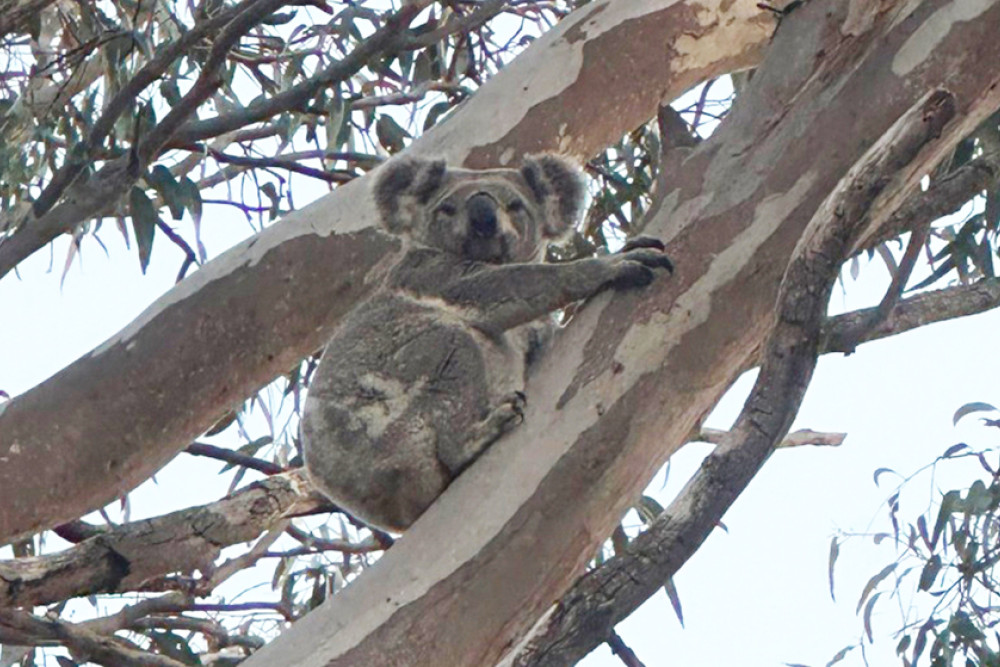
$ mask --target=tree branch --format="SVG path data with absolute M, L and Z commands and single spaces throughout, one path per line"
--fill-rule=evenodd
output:
M 252 27 L 285 4 L 301 4 L 311 0 L 244 0 L 235 7 L 203 22 L 164 49 L 140 70 L 110 102 L 96 122 L 78 155 L 69 159 L 38 196 L 27 219 L 20 221 L 12 234 L 0 241 L 0 279 L 31 254 L 60 235 L 71 231 L 85 219 L 111 210 L 122 195 L 137 179 L 174 131 L 221 82 L 217 73 L 229 49 Z M 182 52 L 221 27 L 221 35 L 214 41 L 211 53 L 193 88 L 143 140 L 127 155 L 107 161 L 91 178 L 82 173 L 92 164 L 94 150 L 100 145 L 122 113 L 134 103 L 137 95 L 162 75 Z
M 1000 306 L 1000 279 L 991 278 L 967 285 L 958 285 L 916 295 L 898 303 L 886 320 L 872 329 L 862 326 L 871 320 L 877 308 L 864 309 L 834 316 L 824 326 L 823 353 L 834 352 L 851 353 L 855 345 L 896 335 L 926 325 L 984 312 Z M 855 331 L 863 330 L 862 336 L 855 338 Z
M 910 162 L 925 145 L 939 136 L 942 127 L 956 114 L 952 95 L 938 90 L 923 99 L 896 123 L 847 175 L 813 217 L 785 273 L 777 299 L 777 320 L 763 351 L 759 376 L 728 438 L 713 451 L 671 505 L 620 554 L 580 578 L 511 662 L 517 666 L 574 664 L 612 634 L 614 626 L 660 588 L 695 553 L 786 434 L 800 406 L 818 358 L 822 325 L 834 283 L 873 202 L 901 168 Z
M 110 501 L 142 481 L 212 425 L 223 412 L 321 346 L 342 314 L 369 294 L 401 245 L 376 229 L 371 195 L 360 179 L 343 186 L 310 207 L 294 213 L 190 275 L 117 336 L 35 388 L 0 406 L 0 543 L 69 521 Z M 514 163 L 522 154 L 555 149 L 577 158 L 591 154 L 653 115 L 662 96 L 679 95 L 697 77 L 714 75 L 758 61 L 774 23 L 734 3 L 708 0 L 723 19 L 692 30 L 685 17 L 695 12 L 688 4 L 643 7 L 600 0 L 602 9 L 595 18 L 593 3 L 571 14 L 483 86 L 448 120 L 414 142 L 411 152 L 438 155 L 469 167 Z M 671 62 L 672 44 L 691 40 L 694 34 L 707 36 L 698 42 L 704 56 L 680 64 Z M 607 104 L 625 97 L 633 102 L 609 114 Z M 664 48 L 642 47 L 643 40 L 655 34 Z M 38 414 L 59 414 L 60 420 L 37 419 Z M 66 229 L 80 221 L 67 213 Z M 576 63 L 572 76 L 567 76 L 566 63 Z M 562 80 L 559 87 L 541 83 Z
M 309 79 L 265 99 L 256 100 L 241 110 L 204 120 L 192 121 L 179 128 L 165 145 L 169 147 L 179 147 L 208 139 L 253 123 L 264 121 L 279 113 L 302 108 L 320 90 L 347 79 L 358 71 L 378 54 L 399 51 L 405 47 L 408 37 L 404 29 L 421 10 L 428 4 L 430 0 L 421 0 L 403 6 L 398 12 L 387 19 L 384 25 L 343 58 L 331 64 Z
M 194 442 L 183 451 L 192 455 L 212 458 L 261 472 L 267 475 L 281 474 L 285 469 L 276 464 L 226 448 L 219 447 L 204 443 Z
M 214 503 L 111 528 L 59 553 L 0 562 L 0 607 L 45 605 L 78 596 L 129 591 L 164 590 L 158 578 L 168 573 L 210 572 L 223 548 L 255 539 L 286 517 L 332 510 L 330 503 L 313 490 L 301 470 L 271 476 Z
M 19 610 L 0 609 L 0 641 L 16 645 L 42 645 L 58 643 L 65 646 L 74 657 L 109 667 L 185 667 L 183 663 L 167 657 L 127 647 L 110 637 L 104 637 L 88 630 L 80 624 L 74 624 L 55 618 L 40 618 Z
M 833 433 L 819 432 L 807 429 L 801 429 L 792 433 L 790 433 L 774 445 L 774 449 L 807 446 L 840 446 L 846 437 L 846 433 Z M 702 428 L 695 440 L 701 442 L 706 442 L 718 445 L 726 444 L 732 441 L 733 436 L 730 431 Z

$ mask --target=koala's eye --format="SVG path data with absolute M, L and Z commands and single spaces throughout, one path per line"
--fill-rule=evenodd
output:
M 508 211 L 515 213 L 521 212 L 525 209 L 523 202 L 519 199 L 514 199 L 509 203 L 507 207 Z
M 457 212 L 455 205 L 447 201 L 440 204 L 438 208 L 438 212 L 443 214 L 447 216 L 454 216 Z

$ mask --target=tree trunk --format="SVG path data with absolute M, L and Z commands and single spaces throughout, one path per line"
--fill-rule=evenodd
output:
M 811 236 L 824 231 L 815 227 L 855 213 L 834 208 L 831 193 L 856 179 L 851 170 L 903 115 L 938 99 L 953 101 L 956 117 L 916 157 L 892 166 L 898 177 L 877 186 L 881 193 L 860 224 L 862 242 L 876 234 L 899 204 L 948 150 L 1000 105 L 998 87 L 1000 0 L 867 2 L 812 1 L 785 16 L 763 64 L 717 134 L 694 150 L 677 149 L 663 163 L 664 176 L 646 232 L 665 238 L 678 268 L 673 279 L 658 281 L 644 291 L 595 299 L 578 313 L 529 383 L 526 422 L 474 464 L 370 571 L 248 661 L 247 665 L 393 665 L 496 664 L 561 596 L 663 461 L 683 442 L 766 340 L 775 320 L 774 305 L 785 270 L 812 220 Z
M 372 201 L 363 180 L 339 189 L 221 256 L 168 292 L 118 335 L 37 387 L 0 406 L 0 544 L 54 526 L 101 507 L 144 481 L 231 407 L 323 345 L 340 316 L 376 286 L 399 249 L 399 242 L 375 229 Z M 574 12 L 489 82 L 449 120 L 416 142 L 410 151 L 445 156 L 453 163 L 472 167 L 516 163 L 523 153 L 553 150 L 579 158 L 593 154 L 652 116 L 661 98 L 672 99 L 705 78 L 757 64 L 775 23 L 771 13 L 758 9 L 754 0 L 727 0 L 618 2 L 598 0 Z

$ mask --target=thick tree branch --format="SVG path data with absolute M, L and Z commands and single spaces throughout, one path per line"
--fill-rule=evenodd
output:
M 372 202 L 362 179 L 345 186 L 202 267 L 146 311 L 124 331 L 39 386 L 0 407 L 0 542 L 69 521 L 114 499 L 142 481 L 211 426 L 223 412 L 321 346 L 340 317 L 377 285 L 400 243 L 375 229 Z M 598 0 L 573 13 L 495 76 L 445 122 L 413 144 L 412 152 L 440 155 L 468 167 L 515 163 L 525 153 L 554 149 L 578 158 L 590 155 L 653 115 L 662 97 L 676 96 L 699 79 L 757 63 L 774 24 L 749 0 L 667 5 L 623 3 Z M 679 47 L 698 56 L 679 63 L 670 59 Z M 705 11 L 720 19 L 701 23 Z
M 567 587 L 570 569 L 582 567 L 669 452 L 677 447 L 761 347 L 772 326 L 782 273 L 804 238 L 823 231 L 805 228 L 809 220 L 859 220 L 865 211 L 821 209 L 839 182 L 866 183 L 859 199 L 881 210 L 864 224 L 881 225 L 892 209 L 880 202 L 904 198 L 919 186 L 919 178 L 1000 103 L 995 70 L 972 66 L 985 56 L 968 50 L 992 43 L 984 37 L 1000 20 L 1000 6 L 993 4 L 975 19 L 938 24 L 940 4 L 926 0 L 901 23 L 881 14 L 866 33 L 846 39 L 841 29 L 847 2 L 806 3 L 784 18 L 767 57 L 750 86 L 712 138 L 690 151 L 664 188 L 647 230 L 667 236 L 673 256 L 685 258 L 671 280 L 656 283 L 635 298 L 595 299 L 579 312 L 528 384 L 529 406 L 523 426 L 489 449 L 369 572 L 250 659 L 249 665 L 380 664 L 404 650 L 418 662 L 493 664 Z M 960 117 L 911 161 L 890 153 L 883 171 L 900 174 L 889 183 L 851 169 L 927 91 L 947 84 Z M 863 101 L 867 112 L 862 126 L 843 114 Z M 934 49 L 916 48 L 932 27 L 939 30 Z M 455 522 L 477 527 L 456 540 Z M 326 640 L 302 648 L 304 639 L 322 633 Z M 907 146 L 907 138 L 889 134 L 891 145 Z M 934 105 L 928 108 L 928 122 L 939 117 Z M 433 546 L 449 540 L 446 556 Z M 982 76 L 974 85 L 962 76 Z M 955 57 L 970 66 L 956 68 Z
M 984 312 L 1000 306 L 1000 279 L 993 278 L 966 285 L 959 285 L 919 294 L 899 302 L 886 319 L 873 328 L 864 326 L 875 314 L 878 307 L 849 312 L 832 317 L 824 326 L 823 352 L 838 352 L 849 353 L 854 350 L 854 345 L 893 336 L 926 325 Z M 855 339 L 855 333 L 860 328 L 864 333 Z
M 928 190 L 915 190 L 900 207 L 894 210 L 886 224 L 876 227 L 859 245 L 859 249 L 868 249 L 895 238 L 906 232 L 921 227 L 958 210 L 976 196 L 1000 179 L 1000 154 L 990 153 L 976 158 L 947 175 L 932 181 Z
M 211 572 L 222 548 L 256 539 L 287 516 L 331 510 L 329 502 L 315 492 L 299 470 L 267 478 L 214 503 L 108 529 L 64 551 L 49 555 L 0 562 L 0 606 L 38 606 L 82 595 L 164 589 L 158 578 L 170 573 Z
M 139 540 L 158 545 L 179 545 L 191 538 L 177 527 L 192 527 L 199 516 L 253 516 L 255 524 L 242 526 L 236 531 L 234 525 L 208 536 L 213 546 L 222 547 L 257 537 L 274 526 L 293 505 L 300 514 L 331 509 L 307 504 L 323 500 L 312 495 L 311 485 L 289 484 L 289 476 L 277 476 L 241 491 L 215 504 L 191 508 L 146 522 L 148 529 L 136 531 L 134 523 L 110 529 L 78 523 L 55 528 L 61 537 L 75 543 L 91 540 L 79 548 L 36 558 L 27 565 L 19 561 L 0 562 L 0 605 L 45 604 L 67 597 L 136 590 L 144 588 L 127 588 L 121 579 L 113 575 L 114 551 L 107 546 Z M 874 330 L 867 332 L 861 343 L 896 335 L 929 324 L 988 311 L 1000 307 L 1000 279 L 989 279 L 970 285 L 960 285 L 918 295 L 901 301 L 887 320 Z M 320 540 L 291 525 L 287 532 L 306 546 L 304 552 L 332 550 L 348 553 L 364 553 L 387 548 L 391 542 L 357 544 L 339 540 Z M 821 344 L 821 353 L 848 351 L 836 342 L 841 332 L 853 331 L 856 322 L 868 321 L 872 309 L 835 316 L 824 323 Z M 775 448 L 806 446 L 839 446 L 846 434 L 802 430 L 788 434 Z M 230 450 L 219 452 L 196 443 L 186 451 L 261 470 L 267 475 L 282 472 L 271 464 L 258 467 L 257 459 L 248 461 Z M 169 559 L 139 562 L 136 580 L 151 582 L 148 590 L 163 590 L 163 584 L 157 579 L 176 569 Z M 733 439 L 729 432 L 703 428 L 695 439 L 720 445 Z M 273 485 L 266 497 L 280 500 L 270 515 L 252 515 L 251 509 Z M 22 595 L 11 596 L 11 587 L 23 586 Z M 33 572 L 27 585 L 22 581 L 28 568 Z M 105 541 L 89 539 L 101 535 L 109 535 Z M 220 540 L 220 535 L 225 535 L 234 542 Z M 211 560 L 207 553 L 200 562 Z
M 865 218 L 866 211 L 901 167 L 911 162 L 926 143 L 935 140 L 956 111 L 950 94 L 942 92 L 931 94 L 905 115 L 847 176 L 812 219 L 786 272 L 778 294 L 776 323 L 763 352 L 759 376 L 727 439 L 704 460 L 700 469 L 670 506 L 620 554 L 581 578 L 560 601 L 543 626 L 518 653 L 511 665 L 572 665 L 613 634 L 613 627 L 667 582 L 698 549 L 786 434 L 796 415 L 811 378 L 819 352 L 822 325 L 834 283 Z
M 18 610 L 0 609 L 0 642 L 16 645 L 33 645 L 60 644 L 66 647 L 75 658 L 110 667 L 185 667 L 183 663 L 167 657 L 128 647 L 109 637 L 101 636 L 78 625 L 55 618 L 41 618 Z

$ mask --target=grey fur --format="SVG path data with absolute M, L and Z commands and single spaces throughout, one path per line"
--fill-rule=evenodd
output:
M 659 242 L 639 239 L 625 253 L 558 264 L 535 263 L 547 240 L 568 230 L 579 216 L 584 194 L 579 172 L 557 157 L 545 155 L 526 159 L 522 169 L 469 170 L 447 169 L 443 161 L 403 158 L 388 164 L 376 180 L 375 199 L 385 228 L 409 237 L 409 246 L 378 293 L 350 313 L 329 342 L 308 394 L 301 425 L 306 465 L 317 487 L 345 510 L 373 526 L 399 532 L 411 525 L 462 470 L 521 419 L 526 360 L 546 323 L 538 321 L 559 308 L 608 288 L 642 286 L 653 280 L 655 268 L 671 268 Z

